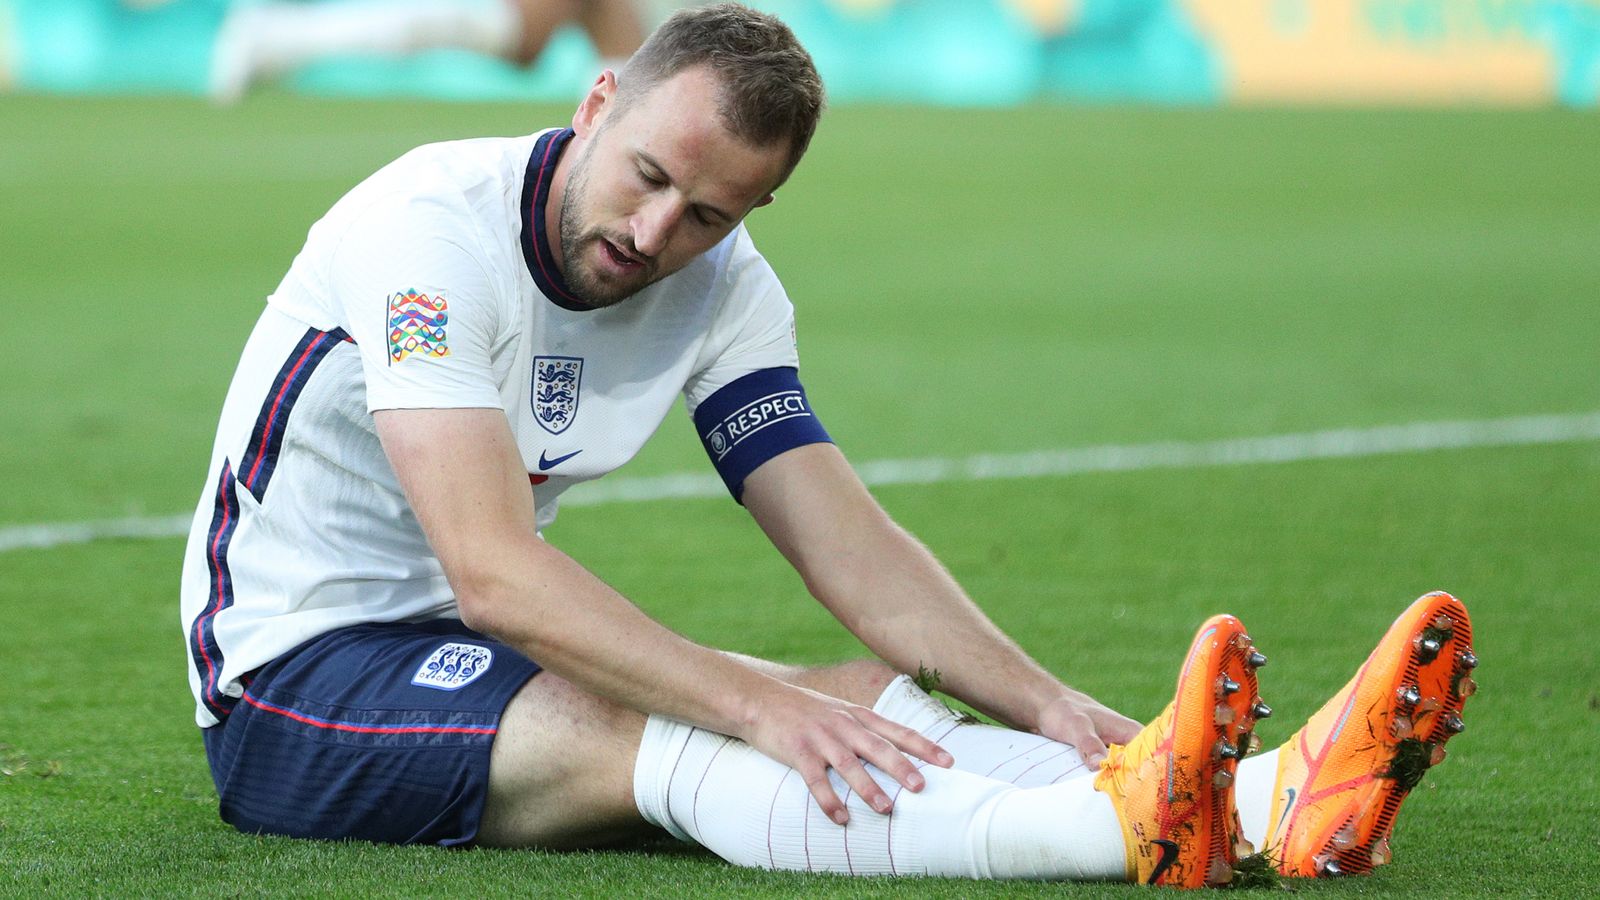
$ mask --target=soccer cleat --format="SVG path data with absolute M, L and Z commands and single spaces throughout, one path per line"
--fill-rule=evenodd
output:
M 1437 592 L 1419 598 L 1397 619 L 1353 679 L 1280 748 L 1266 852 L 1283 875 L 1329 877 L 1367 873 L 1391 859 L 1389 839 L 1400 804 L 1428 768 L 1444 760 L 1444 742 L 1465 728 L 1460 708 L 1477 685 L 1465 674 L 1478 663 L 1471 647 L 1471 625 L 1465 605 L 1447 593 Z
M 1110 796 L 1122 826 L 1127 854 L 1128 879 L 1140 883 L 1193 887 L 1228 883 L 1238 858 L 1254 851 L 1241 835 L 1232 787 L 1240 756 L 1247 747 L 1260 701 L 1254 669 L 1248 662 L 1255 650 L 1239 619 L 1227 615 L 1211 617 L 1199 630 L 1181 670 L 1174 700 L 1127 745 L 1111 745 L 1093 786 Z

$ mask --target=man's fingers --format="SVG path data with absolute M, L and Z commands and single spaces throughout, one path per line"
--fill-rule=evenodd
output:
M 799 770 L 810 792 L 820 808 L 832 821 L 841 826 L 847 823 L 848 815 L 844 802 L 838 797 L 827 774 L 827 768 L 815 767 L 803 771 Z
M 925 736 L 911 729 L 904 729 L 905 735 L 899 739 L 890 739 L 899 749 L 931 764 L 945 768 L 949 768 L 954 765 L 954 757 L 939 745 Z
M 1106 757 L 1108 750 L 1106 743 L 1091 730 L 1084 732 L 1076 742 L 1070 742 L 1076 747 L 1086 764 L 1091 767 L 1097 766 Z
M 1113 743 L 1127 744 L 1142 730 L 1142 726 L 1133 720 L 1116 714 L 1112 720 L 1103 725 L 1099 730 L 1100 736 Z
M 954 758 L 938 744 L 915 730 L 863 708 L 856 716 L 861 723 L 887 740 L 900 751 L 940 767 L 949 768 L 954 764 Z M 898 776 L 897 781 L 915 790 L 920 790 L 920 786 L 914 787 Z M 896 770 L 879 765 L 893 774 Z M 911 771 L 915 771 L 915 766 L 910 766 Z
M 859 757 L 852 753 L 847 753 L 835 762 L 833 768 L 853 791 L 872 809 L 881 814 L 887 814 L 893 808 L 889 797 L 871 776 Z
M 1140 724 L 1075 691 L 1069 691 L 1048 705 L 1041 714 L 1039 732 L 1045 736 L 1076 747 L 1087 766 L 1097 766 L 1108 753 L 1108 744 L 1128 744 L 1143 730 Z
M 890 741 L 875 737 L 873 744 L 862 748 L 860 752 L 861 757 L 882 771 L 901 785 L 914 792 L 922 790 L 926 783 L 924 776 L 919 772 L 916 765 Z
M 1096 767 L 1104 760 L 1108 752 L 1107 742 L 1121 742 L 1101 724 L 1107 720 L 1119 720 L 1123 718 L 1090 700 L 1087 710 L 1081 706 L 1069 714 L 1063 723 L 1064 742 L 1073 745 L 1078 751 L 1087 766 Z
M 1102 708 L 1091 714 L 1092 725 L 1097 736 L 1106 743 L 1127 744 L 1143 729 L 1141 724 L 1108 708 Z
M 837 783 L 829 777 L 829 769 L 837 773 L 849 790 L 859 796 L 864 804 L 882 815 L 892 811 L 893 801 L 867 766 L 876 767 L 906 789 L 920 792 L 927 781 L 908 754 L 946 768 L 955 763 L 950 753 L 914 730 L 885 718 L 866 708 L 835 702 L 831 713 L 814 721 L 809 735 L 798 739 L 775 758 L 786 757 L 801 776 L 820 809 L 836 824 L 843 825 L 849 820 L 848 804 L 840 798 Z

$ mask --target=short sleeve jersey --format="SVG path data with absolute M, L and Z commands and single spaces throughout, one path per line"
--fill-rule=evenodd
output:
M 631 459 L 682 396 L 690 412 L 738 379 L 797 366 L 791 302 L 742 226 L 689 265 L 615 306 L 592 310 L 577 303 L 554 264 L 542 210 L 570 130 L 553 130 L 521 138 L 472 140 L 423 146 L 394 161 L 349 192 L 316 224 L 252 333 L 224 404 L 207 483 L 194 517 L 184 565 L 182 603 L 199 724 L 207 727 L 228 714 L 248 673 L 314 636 L 350 624 L 457 616 L 454 597 L 376 437 L 373 410 L 416 408 L 492 408 L 505 410 L 535 496 L 538 528 L 554 520 L 560 495 L 573 484 L 602 476 Z

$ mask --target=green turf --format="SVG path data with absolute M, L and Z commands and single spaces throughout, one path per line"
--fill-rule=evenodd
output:
M 849 108 L 830 112 L 806 165 L 751 228 L 797 302 L 806 384 L 841 445 L 858 460 L 1265 434 L 1321 428 L 1600 409 L 1600 217 L 1600 118 L 1572 113 L 1071 110 L 968 112 Z M 1600 706 L 1599 442 L 1277 465 L 880 489 L 883 503 L 935 549 L 997 620 L 1067 679 L 1139 718 L 1158 711 L 1195 623 L 1214 610 L 1240 614 L 1271 658 L 1262 689 L 1279 714 L 1262 732 L 1279 739 L 1344 680 L 1404 603 L 1429 588 L 1455 590 L 1474 609 L 1483 687 L 1445 766 L 1429 775 L 1400 816 L 1395 863 L 1370 879 L 1293 886 L 1314 894 L 1579 893 L 1600 878 Z M 200 490 L 216 412 L 244 334 L 314 218 L 365 173 L 422 140 L 529 130 L 561 119 L 557 109 L 317 102 L 269 96 L 232 111 L 172 100 L 108 101 L 0 97 L 0 272 L 10 318 L 0 449 L 0 525 L 187 511 Z M 176 608 L 179 539 L 8 552 L 0 562 L 0 772 L 0 862 L 0 896 L 343 894 L 1009 894 L 1045 888 L 807 877 L 738 871 L 700 852 L 553 854 L 382 848 L 239 836 L 220 822 L 191 715 Z M 731 502 L 711 500 L 570 509 L 548 536 L 672 626 L 711 644 L 804 662 L 844 659 L 857 652 Z M 706 468 L 684 422 L 675 419 L 629 471 L 644 474 Z M 1122 886 L 1079 886 L 1070 894 L 1126 896 Z

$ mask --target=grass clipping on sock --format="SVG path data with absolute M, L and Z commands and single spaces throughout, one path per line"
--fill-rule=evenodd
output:
M 939 669 L 928 669 L 925 665 L 919 664 L 917 673 L 913 678 L 913 683 L 923 691 L 931 696 L 939 688 L 942 678 Z M 946 708 L 954 714 L 962 724 L 983 724 L 981 719 L 969 712 L 952 707 L 949 703 L 945 703 Z

